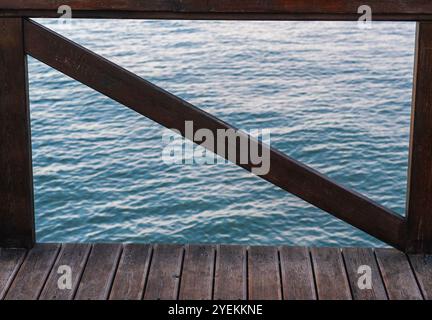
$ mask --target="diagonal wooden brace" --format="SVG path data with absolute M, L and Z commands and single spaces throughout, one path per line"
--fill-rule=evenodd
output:
M 230 125 L 109 61 L 38 24 L 27 20 L 24 24 L 25 36 L 25 50 L 31 56 L 141 114 L 170 129 L 176 129 L 185 135 L 185 121 L 193 121 L 195 130 L 204 129 L 209 129 L 216 135 L 217 129 L 236 129 Z M 405 223 L 403 218 L 364 196 L 332 181 L 327 177 L 270 147 L 270 170 L 267 174 L 260 177 L 346 222 L 399 249 L 403 249 L 405 240 Z M 254 167 L 252 162 L 245 164 L 235 163 L 249 171 Z M 260 143 L 261 148 L 267 147 Z

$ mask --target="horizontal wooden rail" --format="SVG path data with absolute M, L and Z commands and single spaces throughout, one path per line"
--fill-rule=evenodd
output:
M 48 29 L 33 22 L 25 21 L 24 25 L 25 35 L 25 50 L 29 55 L 92 88 L 122 104 L 168 128 L 177 129 L 185 136 L 185 121 L 193 121 L 195 130 L 203 129 L 210 129 L 215 135 L 217 129 L 236 129 L 228 124 L 107 60 L 59 35 Z M 405 224 L 404 219 L 360 194 L 350 190 L 332 181 L 318 172 L 296 161 L 274 149 L 270 149 L 270 171 L 262 178 L 370 234 L 375 237 L 403 250 L 405 238 Z M 237 164 L 250 171 L 255 166 L 250 162 L 246 164 Z
M 372 10 L 374 20 L 401 21 L 409 21 L 432 20 L 432 1 L 420 0 L 330 0 L 316 0 L 312 1 L 298 0 L 209 0 L 205 1 L 201 0 L 101 0 L 97 1 L 79 0 L 0 0 L 0 16 L 49 17 L 58 17 L 57 9 L 63 5 L 68 5 L 73 9 L 72 16 L 78 18 L 147 18 L 170 19 L 227 19 L 246 20 L 250 19 L 265 20 L 355 20 L 359 18 L 358 8 L 363 5 L 369 5 Z

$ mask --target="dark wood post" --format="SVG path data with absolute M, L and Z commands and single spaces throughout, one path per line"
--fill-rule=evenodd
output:
M 418 22 L 417 27 L 414 77 L 413 100 L 411 120 L 410 154 L 409 161 L 407 201 L 407 239 L 406 251 L 412 253 L 432 253 L 432 23 L 428 22 Z
M 30 121 L 28 95 L 27 62 L 24 50 L 23 18 L 0 18 L 0 247 L 33 247 L 35 239 L 32 167 Z

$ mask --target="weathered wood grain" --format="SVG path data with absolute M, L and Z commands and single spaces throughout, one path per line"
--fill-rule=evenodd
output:
M 28 96 L 27 63 L 24 47 L 23 19 L 17 18 L 0 18 L 0 25 L 0 164 L 0 247 L 19 247 L 30 248 L 34 245 L 35 237 L 33 198 L 33 183 L 31 149 L 30 116 Z
M 122 245 L 118 244 L 94 244 L 91 251 L 74 300 L 105 300 L 108 298 L 122 250 Z
M 97 300 L 142 299 L 219 299 L 228 300 L 249 299 L 284 299 L 288 300 L 309 299 L 336 300 L 353 298 L 357 300 L 382 300 L 387 298 L 400 300 L 421 299 L 431 299 L 432 289 L 432 257 L 423 255 L 407 255 L 393 249 L 376 249 L 374 257 L 372 248 L 318 248 L 278 247 L 211 245 L 179 245 L 101 244 L 90 245 L 82 244 L 39 244 L 29 251 L 22 249 L 0 249 L 0 299 L 25 300 L 41 299 L 45 300 L 92 299 Z M 72 270 L 72 290 L 62 291 L 58 286 L 58 268 L 69 264 Z M 357 272 L 360 265 L 370 266 L 372 273 L 372 290 L 361 290 L 357 285 L 359 276 Z
M 351 300 L 352 298 L 349 284 L 341 253 L 341 249 L 337 248 L 312 248 L 311 252 L 316 284 L 318 296 L 319 300 Z
M 214 300 L 247 300 L 247 269 L 246 248 L 243 246 L 234 246 L 220 245 L 217 249 L 214 291 Z
M 432 6 L 428 1 L 420 0 L 401 0 L 397 1 L 383 0 L 376 0 L 366 3 L 361 0 L 317 0 L 313 1 L 295 0 L 269 0 L 265 1 L 257 0 L 210 0 L 206 1 L 198 0 L 165 0 L 153 1 L 131 0 L 107 0 L 99 1 L 77 0 L 70 0 L 66 3 L 73 9 L 73 17 L 100 18 L 143 18 L 184 19 L 234 19 L 239 20 L 246 19 L 269 20 L 351 20 L 356 21 L 363 12 L 358 13 L 361 6 L 365 4 L 371 6 L 374 21 L 383 20 L 391 21 L 396 20 L 431 20 Z M 65 3 L 60 0 L 28 0 L 24 1 L 2 0 L 0 8 L 0 16 L 21 15 L 35 17 L 58 17 L 57 9 Z
M 375 257 L 373 249 L 369 248 L 346 248 L 342 250 L 346 268 L 352 291 L 353 297 L 356 300 L 387 300 L 387 296 L 381 275 Z M 359 280 L 366 272 L 362 269 L 358 269 L 361 267 L 365 267 L 370 268 L 371 274 L 371 288 L 361 288 L 359 285 Z
M 26 257 L 8 291 L 5 298 L 7 300 L 36 300 L 39 296 L 56 259 L 61 245 L 55 244 L 37 244 L 34 248 L 29 251 Z
M 144 293 L 145 282 L 147 278 L 150 263 L 152 248 L 150 245 L 128 244 L 124 246 L 123 252 L 114 281 L 110 296 L 110 300 L 141 300 Z
M 432 255 L 422 255 L 418 254 L 416 255 L 409 255 L 409 259 L 411 262 L 412 267 L 416 276 L 418 283 L 423 294 L 424 299 L 428 300 L 432 300 Z
M 77 290 L 89 255 L 91 248 L 91 244 L 63 244 L 57 259 L 39 298 L 41 300 L 72 300 Z M 66 272 L 61 267 L 69 267 L 71 272 L 72 285 L 71 289 L 64 289 L 60 288 L 58 283 L 60 278 Z
M 406 255 L 402 252 L 391 249 L 380 249 L 375 249 L 376 256 L 389 299 L 394 300 L 419 300 L 423 298 L 417 284 Z
M 282 280 L 283 296 L 285 300 L 314 300 L 317 298 L 315 290 L 315 283 L 309 251 L 306 247 L 283 247 L 279 249 L 280 257 Z
M 278 255 L 278 251 L 276 247 L 265 247 L 255 246 L 248 249 L 248 298 L 251 300 L 282 300 L 282 294 Z
M 416 46 L 415 59 L 413 96 L 411 122 L 411 130 L 408 177 L 407 202 L 407 222 L 408 234 L 407 239 L 406 252 L 413 253 L 432 253 L 432 176 L 432 133 L 432 23 L 428 23 L 423 22 L 417 24 Z
M 3 299 L 8 289 L 20 267 L 25 257 L 26 253 L 25 249 L 0 249 L 0 300 Z
M 215 250 L 214 246 L 208 245 L 187 245 L 185 249 L 185 254 L 181 279 L 179 298 L 181 300 L 211 300 L 212 298 L 215 258 Z
M 144 299 L 149 300 L 173 300 L 178 299 L 179 285 L 181 274 L 182 264 L 184 253 L 184 248 L 180 245 L 163 245 L 159 244 L 155 245 L 152 260 L 145 291 Z

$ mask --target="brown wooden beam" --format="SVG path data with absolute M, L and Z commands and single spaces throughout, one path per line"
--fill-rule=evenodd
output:
M 71 0 L 67 1 L 61 0 L 0 0 L 0 16 L 53 17 L 58 17 L 57 9 L 62 5 L 69 5 L 73 11 L 73 17 L 98 18 L 139 18 L 184 19 L 227 19 L 246 20 L 250 19 L 263 20 L 355 20 L 359 19 L 358 8 L 363 5 L 369 5 L 372 9 L 374 20 L 432 20 L 432 2 L 423 0 L 371 0 L 367 1 L 361 0 L 316 0 L 312 1 L 298 0 L 206 0 L 156 0 L 152 1 L 134 0 L 102 0 L 98 1 L 78 0 Z
M 407 251 L 411 253 L 432 253 L 432 23 L 421 22 L 417 24 L 415 63 L 411 127 L 410 150 L 407 199 L 407 225 L 408 229 L 407 242 Z
M 195 131 L 199 129 L 209 129 L 216 136 L 217 129 L 236 129 L 230 125 L 124 69 L 38 24 L 34 22 L 25 21 L 25 49 L 27 53 L 42 62 L 73 78 L 145 116 L 168 128 L 178 130 L 185 136 L 185 121 L 193 121 Z M 296 161 L 276 150 L 270 148 L 270 170 L 267 174 L 260 177 L 349 223 L 379 239 L 399 248 L 403 248 L 404 242 L 404 219 L 367 198 L 332 181 L 318 172 Z M 246 164 L 235 163 L 249 171 L 255 166 L 250 161 Z M 240 149 L 237 140 L 236 152 Z M 261 149 L 266 147 L 259 143 Z
M 23 30 L 23 18 L 0 18 L 0 247 L 32 247 L 35 240 L 32 169 L 31 152 L 30 116 L 28 98 L 27 63 L 24 47 Z

